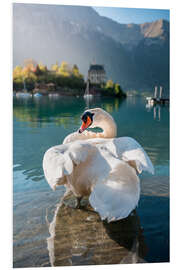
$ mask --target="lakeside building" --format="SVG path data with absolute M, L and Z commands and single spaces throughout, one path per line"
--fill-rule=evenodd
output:
M 106 79 L 106 73 L 103 65 L 95 64 L 91 64 L 88 71 L 88 79 L 90 83 L 94 84 L 98 84 L 105 83 Z

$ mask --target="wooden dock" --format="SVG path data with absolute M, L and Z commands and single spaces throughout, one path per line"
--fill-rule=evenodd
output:
M 164 104 L 169 104 L 169 98 L 160 98 L 162 99 L 150 98 L 152 99 L 148 100 L 148 104 L 149 102 L 153 104 L 151 105 L 159 104 L 166 105 Z

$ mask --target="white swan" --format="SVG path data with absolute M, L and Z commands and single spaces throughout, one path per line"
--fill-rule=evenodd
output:
M 49 184 L 53 190 L 59 185 L 65 185 L 67 190 L 66 194 L 70 191 L 78 198 L 78 207 L 83 196 L 89 196 L 89 201 L 91 205 L 100 215 L 102 220 L 107 218 L 108 222 L 121 219 L 127 217 L 137 205 L 140 197 L 140 184 L 137 174 L 144 170 L 154 174 L 154 169 L 152 163 L 144 150 L 133 138 L 127 137 L 114 138 L 117 132 L 116 124 L 110 114 L 99 108 L 86 110 L 82 116 L 82 125 L 78 132 L 72 133 L 65 138 L 62 145 L 55 146 L 46 151 L 43 161 L 43 167 L 45 176 Z M 103 132 L 97 133 L 85 130 L 89 127 L 102 127 Z

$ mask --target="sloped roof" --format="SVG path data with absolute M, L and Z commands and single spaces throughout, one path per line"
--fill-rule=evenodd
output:
M 90 65 L 89 71 L 104 71 L 104 66 L 102 65 L 92 64 L 94 65 Z

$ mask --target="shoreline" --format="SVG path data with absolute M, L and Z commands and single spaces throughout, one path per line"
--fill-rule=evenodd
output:
M 68 97 L 85 97 L 84 92 L 82 93 L 76 92 L 76 90 L 73 90 L 73 92 L 68 92 L 54 91 L 49 91 L 45 93 L 43 92 L 45 91 L 35 91 L 37 92 L 29 91 L 17 91 L 13 90 L 13 96 L 27 96 L 31 97 L 36 96 L 34 97 L 40 96 L 54 96 L 61 97 L 59 96 Z M 112 95 L 107 93 L 106 94 L 102 93 L 104 94 L 97 93 L 99 94 L 90 95 L 89 97 L 87 96 L 86 98 L 101 97 L 107 97 L 118 98 L 123 99 L 127 97 L 127 95 L 126 94 L 121 96 Z

